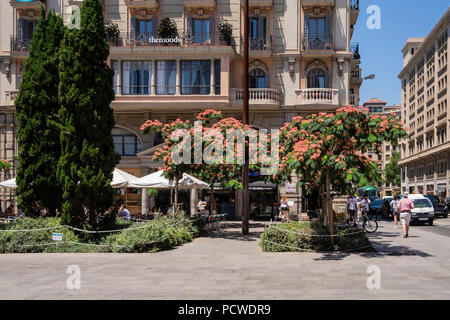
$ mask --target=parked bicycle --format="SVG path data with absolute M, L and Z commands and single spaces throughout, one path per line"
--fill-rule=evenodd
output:
M 365 232 L 369 233 L 373 233 L 377 231 L 378 227 L 378 223 L 372 216 L 368 215 L 368 211 L 364 208 L 361 215 L 358 219 L 357 217 L 349 216 L 348 220 L 346 221 L 342 227 L 343 228 L 360 228 L 362 223 L 362 228 Z

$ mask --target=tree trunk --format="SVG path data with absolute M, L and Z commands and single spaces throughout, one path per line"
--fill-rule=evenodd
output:
M 213 214 L 213 210 L 214 212 L 215 210 L 217 215 L 216 204 L 214 193 L 214 189 L 212 185 L 210 190 L 211 202 L 211 214 Z
M 178 190 L 179 180 L 177 176 L 175 179 L 175 184 L 174 201 L 174 208 L 173 212 L 174 214 L 178 212 Z
M 334 233 L 334 224 L 333 213 L 330 194 L 331 190 L 330 183 L 329 174 L 327 171 L 326 176 L 326 204 L 328 217 L 329 229 L 330 230 L 329 234 L 330 234 L 331 245 L 334 245 L 334 237 L 332 236 Z

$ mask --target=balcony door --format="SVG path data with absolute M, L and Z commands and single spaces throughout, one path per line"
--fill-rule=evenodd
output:
M 250 43 L 249 44 L 250 50 L 263 50 L 266 44 L 267 28 L 267 16 L 258 16 L 256 17 L 251 17 L 249 23 L 249 39 Z
M 201 45 L 208 44 L 213 44 L 214 40 L 214 16 L 211 14 L 208 18 L 200 17 L 195 17 L 189 16 L 187 22 L 187 27 L 188 33 L 187 37 L 191 44 Z
M 156 16 L 149 19 L 144 19 L 132 17 L 130 27 L 130 36 L 131 40 L 135 41 L 137 45 L 148 44 L 151 37 L 157 37 L 157 25 Z
M 18 22 L 17 36 L 19 40 L 31 40 L 37 24 L 37 20 L 31 20 L 20 18 Z
M 331 31 L 331 15 L 327 15 L 323 17 L 315 17 L 305 16 L 305 20 L 303 41 L 305 46 L 304 49 L 313 50 L 323 50 L 331 47 L 332 40 Z
M 307 87 L 310 88 L 329 88 L 329 84 L 328 75 L 324 70 L 317 68 L 308 72 L 307 79 Z

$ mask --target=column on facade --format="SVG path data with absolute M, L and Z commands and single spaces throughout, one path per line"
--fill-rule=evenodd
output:
M 176 59 L 176 95 L 180 95 L 181 89 L 181 70 L 180 63 L 181 63 L 180 59 Z
M 147 189 L 145 188 L 142 189 L 141 202 L 141 214 L 148 213 L 149 209 L 149 196 L 147 193 Z M 142 176 L 149 174 L 149 168 L 141 168 Z
M 210 68 L 210 95 L 214 95 L 215 93 L 215 60 L 216 59 L 212 58 L 210 60 L 211 67 Z
M 195 215 L 197 210 L 196 211 L 198 200 L 198 190 L 196 189 L 191 189 L 190 192 L 190 214 L 191 216 Z
M 156 61 L 154 58 L 152 61 L 152 68 L 151 85 L 151 90 L 152 90 L 150 94 L 156 94 Z

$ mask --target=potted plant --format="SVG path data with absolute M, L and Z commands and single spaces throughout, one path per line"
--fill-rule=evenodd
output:
M 158 29 L 158 34 L 160 38 L 165 39 L 176 39 L 179 37 L 177 25 L 175 21 L 169 17 L 164 17 L 160 22 Z M 179 43 L 174 41 L 174 42 L 171 43 L 177 45 Z M 168 45 L 168 42 L 163 42 L 164 45 Z
M 233 28 L 231 24 L 225 19 L 221 18 L 219 22 L 218 23 L 218 28 L 220 40 L 221 42 L 225 42 L 227 46 L 228 45 L 231 45 L 232 38 L 232 34 Z
M 105 25 L 105 33 L 106 31 L 107 38 L 111 45 L 112 44 L 113 44 L 117 46 L 121 45 L 120 32 L 118 24 L 108 21 Z

